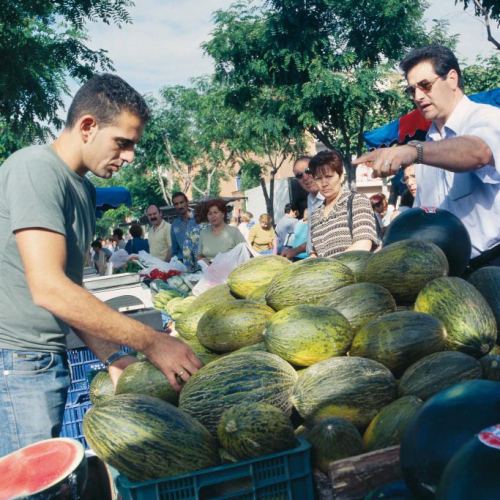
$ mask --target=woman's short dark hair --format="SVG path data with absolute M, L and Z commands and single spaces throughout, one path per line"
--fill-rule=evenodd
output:
M 134 224 L 130 226 L 129 231 L 130 235 L 134 238 L 141 238 L 143 235 L 143 231 L 142 227 L 138 224 Z
M 207 214 L 208 210 L 205 209 L 205 202 L 198 202 L 195 206 L 193 212 L 194 218 L 197 224 L 200 224 L 204 222 L 207 222 Z
M 227 213 L 227 209 L 226 202 L 221 198 L 213 198 L 215 199 L 205 201 L 204 204 L 204 214 L 206 218 L 208 213 L 209 209 L 214 206 L 218 208 L 226 217 Z
M 453 52 L 445 46 L 438 44 L 431 44 L 426 46 L 416 48 L 410 51 L 400 64 L 400 68 L 406 78 L 409 71 L 422 62 L 430 62 L 436 74 L 441 77 L 446 76 L 452 69 L 456 71 L 458 75 L 458 87 L 463 90 L 464 86 L 460 67 L 457 59 Z
M 67 129 L 72 129 L 80 118 L 87 114 L 93 116 L 101 127 L 115 124 L 122 112 L 128 112 L 138 117 L 144 124 L 150 119 L 151 112 L 145 100 L 138 92 L 122 79 L 116 75 L 108 74 L 101 74 L 93 77 L 84 84 L 77 92 L 69 108 L 66 123 Z
M 338 151 L 332 150 L 322 151 L 318 153 L 310 160 L 309 165 L 309 169 L 312 175 L 314 176 L 321 173 L 324 174 L 329 173 L 332 171 L 336 172 L 341 177 L 343 173 L 343 159 L 341 155 Z

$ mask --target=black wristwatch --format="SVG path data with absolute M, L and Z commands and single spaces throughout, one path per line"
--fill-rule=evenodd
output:
M 115 353 L 108 357 L 104 363 L 104 367 L 107 371 L 109 367 L 109 366 L 119 359 L 125 356 L 126 356 L 130 355 L 124 352 L 120 351 L 119 352 L 115 352 Z
M 407 143 L 407 145 L 414 146 L 417 150 L 417 158 L 415 163 L 420 164 L 424 163 L 423 162 L 423 143 L 420 141 L 412 140 Z

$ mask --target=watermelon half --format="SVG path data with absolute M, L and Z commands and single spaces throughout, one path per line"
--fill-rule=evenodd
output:
M 85 488 L 87 480 L 87 464 L 84 447 L 80 442 L 69 438 L 55 438 L 46 440 L 27 446 L 8 455 L 0 458 L 0 500 L 60 498 L 79 498 Z

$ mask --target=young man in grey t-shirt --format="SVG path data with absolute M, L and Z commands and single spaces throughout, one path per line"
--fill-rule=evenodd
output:
M 29 147 L 13 154 L 0 168 L 0 303 L 0 417 L 3 427 L 0 437 L 0 457 L 36 441 L 57 436 L 61 427 L 69 375 L 65 351 L 65 338 L 70 326 L 108 367 L 110 375 L 115 385 L 124 368 L 137 360 L 120 352 L 119 345 L 125 345 L 143 352 L 168 378 L 173 387 L 180 390 L 176 375 L 185 381 L 202 366 L 189 347 L 170 337 L 114 311 L 82 287 L 84 258 L 94 234 L 95 189 L 86 177 L 88 171 L 101 178 L 109 178 L 125 164 L 134 161 L 134 146 L 139 142 L 150 112 L 143 98 L 119 77 L 105 74 L 92 78 L 77 93 L 70 107 L 65 129 L 51 145 Z

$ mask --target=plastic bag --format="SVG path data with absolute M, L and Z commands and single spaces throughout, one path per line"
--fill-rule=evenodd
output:
M 119 250 L 118 250 L 112 254 L 109 260 L 113 265 L 115 269 L 123 267 L 127 262 L 130 257 L 130 255 L 125 250 L 121 249 Z
M 216 256 L 209 267 L 206 270 L 196 286 L 192 290 L 193 294 L 197 296 L 206 291 L 218 285 L 226 283 L 227 278 L 231 271 L 237 267 L 250 259 L 253 253 L 246 243 L 240 243 L 230 251 L 225 253 L 221 253 Z
M 188 270 L 186 266 L 175 256 L 172 258 L 170 262 L 165 262 L 149 254 L 148 252 L 141 250 L 138 255 L 141 262 L 146 268 L 146 272 L 149 273 L 153 269 L 159 269 L 163 271 L 167 272 L 171 270 L 177 270 L 183 272 L 187 272 Z

